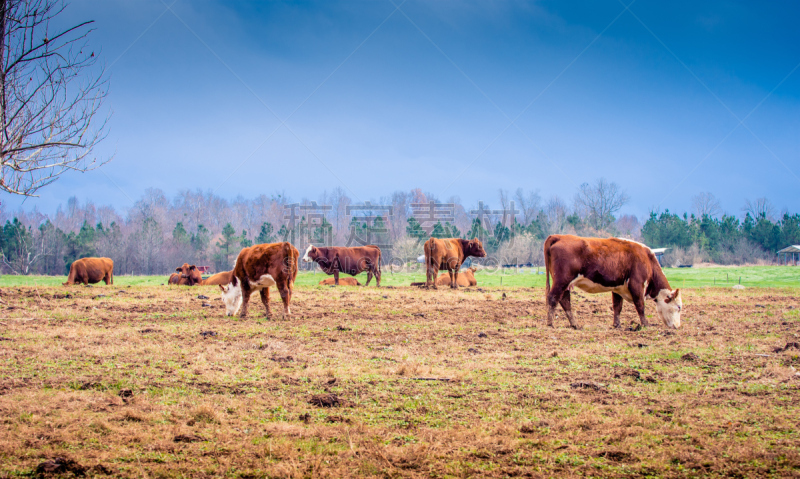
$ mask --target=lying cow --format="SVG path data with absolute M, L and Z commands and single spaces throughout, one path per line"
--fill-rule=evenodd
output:
M 361 286 L 361 283 L 355 278 L 340 278 L 338 286 Z M 319 282 L 320 285 L 335 285 L 335 278 L 327 278 Z
M 64 286 L 82 283 L 85 285 L 98 283 L 103 280 L 106 285 L 113 284 L 113 269 L 114 263 L 110 258 L 102 257 L 100 258 L 84 258 L 76 260 L 71 264 L 68 277 L 67 282 L 63 283 Z
M 556 304 L 560 304 L 564 310 L 572 327 L 579 330 L 571 309 L 570 290 L 575 287 L 590 293 L 600 293 L 611 292 L 615 329 L 620 327 L 619 317 L 624 300 L 633 303 L 639 316 L 642 326 L 649 326 L 645 314 L 645 297 L 655 301 L 657 314 L 668 327 L 676 329 L 680 326 L 680 315 L 682 303 L 679 289 L 672 290 L 655 256 L 649 248 L 637 242 L 614 238 L 585 238 L 569 235 L 550 235 L 544 243 L 544 256 L 546 272 L 546 298 L 548 306 L 547 324 L 552 327 Z M 550 286 L 551 275 L 553 282 Z
M 171 274 L 168 281 L 168 284 L 173 285 L 180 285 L 189 286 L 200 285 L 202 282 L 202 277 L 200 272 L 195 265 L 190 265 L 185 263 L 181 266 L 176 268 L 176 272 Z
M 426 286 L 436 289 L 439 284 L 437 277 L 440 270 L 449 270 L 449 284 L 451 288 L 458 288 L 459 270 L 465 259 L 470 256 L 479 257 L 485 257 L 486 255 L 481 241 L 476 238 L 472 240 L 453 238 L 442 239 L 430 238 L 424 245 L 426 272 Z
M 240 308 L 240 318 L 244 319 L 247 315 L 250 296 L 256 291 L 260 292 L 261 299 L 266 309 L 267 319 L 271 316 L 269 301 L 269 287 L 274 286 L 279 290 L 284 307 L 284 317 L 288 318 L 290 314 L 290 303 L 293 286 L 297 273 L 298 250 L 288 242 L 261 244 L 242 249 L 237 257 L 234 269 L 230 272 L 227 284 L 220 286 L 227 316 L 233 316 Z
M 457 285 L 460 287 L 467 287 L 476 286 L 477 282 L 474 276 L 474 272 L 478 269 L 474 266 L 465 270 L 461 270 L 457 278 Z M 450 277 L 442 275 L 437 278 L 436 282 L 437 286 L 450 286 Z M 411 286 L 423 287 L 427 284 L 424 282 L 411 283 Z
M 368 271 L 366 286 L 368 286 L 374 274 L 377 284 L 380 288 L 381 268 L 381 251 L 379 247 L 374 245 L 355 247 L 317 247 L 309 245 L 303 258 L 303 262 L 317 262 L 322 270 L 326 274 L 334 276 L 334 284 L 339 286 L 339 272 L 355 276 L 364 271 Z
M 228 284 L 230 277 L 230 271 L 223 272 L 217 273 L 203 280 L 202 281 L 201 285 L 221 285 Z

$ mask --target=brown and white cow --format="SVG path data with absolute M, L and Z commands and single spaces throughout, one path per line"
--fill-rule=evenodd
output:
M 367 277 L 366 286 L 368 286 L 374 274 L 378 287 L 380 287 L 381 271 L 381 251 L 379 247 L 374 245 L 355 247 L 317 247 L 309 245 L 303 258 L 303 262 L 316 262 L 325 273 L 334 276 L 334 284 L 339 285 L 339 272 L 354 276 L 367 270 Z
M 288 242 L 261 244 L 242 249 L 237 257 L 234 269 L 230 273 L 228 284 L 220 285 L 227 315 L 232 316 L 240 309 L 240 318 L 244 319 L 247 315 L 250 296 L 256 291 L 260 292 L 261 299 L 266 309 L 267 318 L 271 316 L 269 301 L 269 288 L 275 286 L 278 290 L 284 306 L 284 317 L 288 318 L 290 314 L 290 303 L 293 286 L 297 274 L 298 250 Z
M 458 280 L 459 270 L 465 259 L 470 256 L 485 258 L 486 254 L 481 241 L 476 238 L 470 240 L 455 238 L 440 239 L 436 238 L 431 238 L 425 242 L 424 247 L 426 270 L 426 287 L 437 289 L 437 278 L 439 270 L 448 270 L 450 279 L 449 284 L 451 288 L 458 288 Z
M 202 281 L 201 285 L 224 285 L 229 283 L 230 279 L 230 271 L 223 272 L 217 273 L 203 280 Z
M 457 278 L 457 283 L 459 287 L 467 287 L 476 286 L 477 284 L 474 274 L 477 268 L 473 266 L 465 270 L 460 271 Z M 437 286 L 450 286 L 450 280 L 449 276 L 439 276 L 436 282 Z M 411 283 L 411 286 L 423 287 L 427 284 L 424 282 Z
M 586 238 L 569 235 L 550 235 L 544 243 L 544 256 L 546 271 L 546 299 L 548 307 L 547 325 L 552 327 L 556 305 L 560 304 L 564 310 L 572 327 L 579 330 L 571 309 L 570 292 L 575 286 L 589 293 L 600 293 L 611 292 L 615 327 L 620 327 L 619 315 L 622 309 L 623 299 L 633 303 L 640 318 L 641 326 L 649 326 L 645 314 L 645 297 L 655 301 L 657 314 L 669 328 L 677 329 L 681 323 L 680 316 L 682 301 L 679 289 L 672 290 L 655 256 L 649 248 L 637 242 L 615 238 Z
M 176 272 L 171 274 L 168 281 L 168 284 L 173 285 L 182 285 L 189 286 L 200 285 L 202 282 L 202 277 L 200 272 L 195 265 L 190 265 L 185 263 L 181 266 L 176 268 Z
M 361 286 L 361 283 L 355 278 L 349 278 L 345 277 L 339 279 L 339 286 Z M 319 285 L 335 285 L 335 278 L 327 278 L 319 282 Z
M 85 285 L 92 283 L 92 284 L 104 281 L 106 285 L 113 284 L 113 270 L 114 262 L 109 258 L 104 257 L 94 258 L 89 257 L 76 260 L 71 264 L 67 282 L 63 283 L 64 286 L 82 283 Z

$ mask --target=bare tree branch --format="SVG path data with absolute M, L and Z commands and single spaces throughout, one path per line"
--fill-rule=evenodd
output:
M 692 197 L 692 203 L 693 211 L 698 219 L 702 219 L 704 215 L 711 218 L 715 218 L 722 214 L 722 209 L 719 201 L 711 192 L 702 192 Z
M 27 196 L 36 196 L 36 192 L 68 171 L 89 171 L 109 162 L 91 157 L 94 147 L 106 136 L 108 117 L 100 117 L 99 112 L 107 93 L 107 80 L 104 69 L 96 66 L 97 58 L 87 43 L 93 21 L 86 21 L 60 31 L 51 32 L 50 24 L 67 6 L 62 0 L 0 0 L 0 191 Z
M 598 230 L 604 230 L 616 220 L 613 215 L 618 211 L 628 202 L 629 198 L 616 183 L 601 178 L 592 185 L 585 183 L 580 186 L 574 200 L 576 212 L 586 221 L 588 225 Z

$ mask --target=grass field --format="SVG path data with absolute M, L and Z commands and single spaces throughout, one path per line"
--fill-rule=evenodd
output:
M 293 317 L 264 320 L 261 304 L 253 304 L 248 321 L 225 317 L 215 287 L 141 286 L 154 277 L 132 285 L 119 276 L 114 287 L 10 286 L 5 276 L 0 295 L 0 477 L 32 476 L 42 463 L 88 477 L 573 477 L 800 476 L 800 378 L 795 368 L 800 367 L 800 303 L 793 288 L 690 288 L 684 291 L 683 327 L 676 332 L 659 325 L 635 332 L 633 307 L 625 305 L 622 330 L 611 329 L 610 297 L 575 293 L 572 303 L 583 329 L 575 332 L 559 317 L 555 330 L 544 326 L 543 290 L 505 286 L 433 292 L 406 287 L 334 288 L 309 285 L 322 277 L 303 274 L 292 303 Z
M 800 287 L 800 268 L 784 266 L 748 266 L 742 267 L 666 268 L 664 272 L 673 287 L 726 287 L 739 283 L 751 287 Z M 502 272 L 477 272 L 476 278 L 481 286 L 545 287 L 544 268 L 524 268 L 519 270 L 506 270 Z M 0 287 L 17 286 L 59 286 L 66 281 L 66 276 L 25 276 L 3 275 L 0 278 Z M 424 270 L 408 271 L 393 274 L 385 267 L 381 284 L 393 286 L 406 286 L 412 282 L 426 281 Z M 165 284 L 168 276 L 115 276 L 115 284 L 122 286 L 155 286 Z M 299 272 L 297 285 L 315 285 L 328 276 L 318 270 L 316 274 L 309 272 Z M 362 284 L 366 282 L 366 272 L 356 277 Z

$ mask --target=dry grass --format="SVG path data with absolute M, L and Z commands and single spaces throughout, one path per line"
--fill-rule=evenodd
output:
M 87 476 L 174 477 L 299 477 L 390 476 L 394 477 L 621 476 L 800 476 L 797 423 L 800 400 L 799 348 L 774 351 L 798 340 L 800 317 L 793 289 L 686 290 L 684 327 L 675 333 L 656 326 L 639 332 L 611 330 L 610 297 L 576 295 L 573 302 L 585 330 L 572 331 L 562 316 L 554 329 L 546 328 L 542 289 L 512 288 L 431 292 L 417 289 L 300 287 L 295 291 L 292 321 L 225 318 L 214 288 L 112 287 L 3 288 L 0 327 L 0 476 L 32 475 L 46 459 Z M 631 306 L 625 305 L 623 325 L 635 320 Z M 251 311 L 252 319 L 263 313 L 259 305 Z

